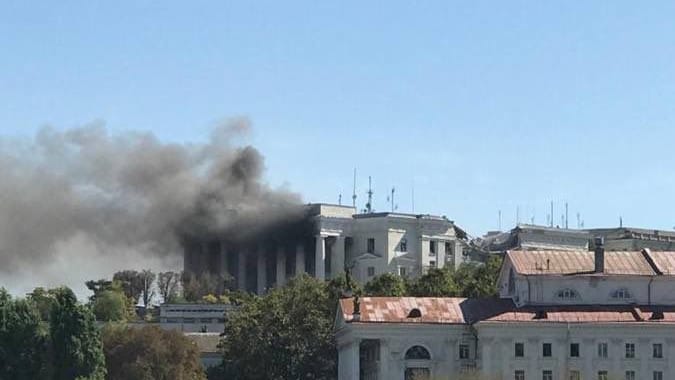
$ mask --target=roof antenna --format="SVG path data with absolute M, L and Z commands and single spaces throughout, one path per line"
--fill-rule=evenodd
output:
M 568 204 L 569 203 L 565 202 L 565 229 L 569 229 L 569 213 Z
M 395 204 L 394 198 L 395 192 L 395 187 L 392 187 L 391 192 L 391 211 L 392 213 L 398 208 Z
M 499 231 L 502 231 L 502 214 L 501 210 L 498 211 L 499 227 Z
M 352 197 L 353 203 L 353 208 L 356 208 L 356 201 L 357 197 L 356 190 L 356 168 L 354 168 L 353 185 L 353 193 Z
M 550 204 L 551 209 L 550 218 L 550 227 L 553 228 L 554 224 L 554 203 L 552 200 Z
M 338 199 L 338 205 L 341 206 L 342 206 L 342 195 L 340 192 Z
M 412 212 L 414 215 L 415 211 L 415 186 L 414 181 L 413 179 L 412 188 L 412 196 L 411 194 L 412 200 Z
M 619 219 L 620 224 L 619 227 L 621 228 L 623 227 L 623 223 L 622 216 L 620 216 Z
M 369 177 L 369 189 L 367 193 L 368 195 L 368 201 L 366 204 L 366 212 L 368 213 L 372 213 L 372 197 L 373 193 L 372 188 L 372 179 L 370 175 Z

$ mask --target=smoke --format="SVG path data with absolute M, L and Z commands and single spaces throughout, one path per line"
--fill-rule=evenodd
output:
M 209 141 L 202 144 L 174 144 L 161 142 L 152 133 L 134 132 L 119 135 L 109 133 L 101 122 L 64 131 L 44 127 L 28 142 L 0 138 L 0 286 L 7 286 L 15 292 L 25 292 L 37 285 L 50 286 L 65 284 L 82 290 L 84 280 L 111 276 L 114 271 L 129 268 L 180 269 L 182 262 L 182 240 L 187 239 L 207 239 L 217 236 L 236 244 L 244 244 L 262 234 L 286 225 L 289 229 L 306 228 L 308 219 L 304 214 L 299 195 L 283 189 L 273 189 L 263 181 L 264 159 L 254 147 L 234 145 L 233 140 L 249 131 L 249 121 L 237 118 L 213 129 Z

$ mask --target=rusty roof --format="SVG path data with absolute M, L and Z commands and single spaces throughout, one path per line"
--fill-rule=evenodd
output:
M 659 272 L 665 275 L 675 275 L 675 252 L 671 251 L 661 251 L 645 250 L 653 261 Z
M 339 300 L 342 316 L 347 323 L 411 323 L 434 324 L 471 324 L 479 322 L 509 323 L 520 322 L 559 323 L 615 323 L 624 322 L 675 323 L 675 307 L 659 307 L 624 305 L 561 305 L 516 307 L 510 300 L 493 298 L 484 299 L 407 297 L 362 297 L 360 301 L 360 318 L 356 321 L 353 316 L 354 304 L 353 298 Z M 420 318 L 409 318 L 411 309 L 419 309 L 421 314 Z
M 424 323 L 461 324 L 465 323 L 463 313 L 459 305 L 466 299 L 462 298 L 411 297 L 361 297 L 360 302 L 360 322 L 401 323 Z M 353 321 L 354 299 L 341 299 L 340 304 L 344 319 L 348 321 Z M 414 309 L 419 309 L 421 318 L 408 318 L 409 314 Z
M 516 272 L 525 275 L 562 275 L 592 273 L 594 269 L 594 252 L 585 250 L 558 251 L 554 250 L 511 250 L 506 253 L 513 265 Z M 657 274 L 641 251 L 605 251 L 605 275 L 653 275 Z

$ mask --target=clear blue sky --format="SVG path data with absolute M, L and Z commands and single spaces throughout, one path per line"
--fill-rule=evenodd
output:
M 359 169 L 359 204 L 365 200 L 367 175 L 373 175 L 376 208 L 384 211 L 387 190 L 396 185 L 399 211 L 411 211 L 411 186 L 415 183 L 416 211 L 445 214 L 475 235 L 498 227 L 498 210 L 502 209 L 505 228 L 513 225 L 518 205 L 522 219 L 545 223 L 549 200 L 556 200 L 556 222 L 566 200 L 570 205 L 570 224 L 576 226 L 576 211 L 580 211 L 587 226 L 616 226 L 621 215 L 627 225 L 667 229 L 675 227 L 675 183 L 673 149 L 675 142 L 675 2 L 429 2 L 323 2 L 319 1 L 109 2 L 78 1 L 52 2 L 4 1 L 0 7 L 0 135 L 30 136 L 45 123 L 62 129 L 104 119 L 111 130 L 151 130 L 167 141 L 202 141 L 216 121 L 233 116 L 247 116 L 255 125 L 250 141 L 266 155 L 268 181 L 275 186 L 286 184 L 310 201 L 337 202 L 338 194 L 351 195 L 353 166 Z

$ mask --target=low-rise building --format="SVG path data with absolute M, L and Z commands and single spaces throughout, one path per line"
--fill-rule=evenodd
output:
M 204 333 L 209 332 L 222 333 L 224 330 L 224 325 L 226 314 L 234 310 L 235 306 L 228 304 L 162 304 L 160 307 L 160 314 L 159 319 L 161 328 L 193 333 L 200 332 Z
M 605 251 L 603 245 L 596 243 L 594 251 L 583 250 L 507 251 L 498 279 L 500 298 L 486 299 L 397 297 L 349 299 L 341 300 L 336 321 L 336 336 L 339 354 L 339 379 L 472 379 L 511 380 L 540 379 L 547 380 L 608 379 L 649 380 L 675 379 L 675 309 L 675 252 L 635 251 Z

